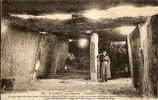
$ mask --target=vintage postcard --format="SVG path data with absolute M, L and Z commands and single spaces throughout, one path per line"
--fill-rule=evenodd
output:
M 0 81 L 1 87 L 1 100 L 126 100 L 154 100 L 158 99 L 158 0 L 1 0 L 1 77 Z

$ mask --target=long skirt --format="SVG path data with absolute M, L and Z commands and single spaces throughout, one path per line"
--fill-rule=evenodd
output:
M 110 67 L 109 63 L 107 61 L 103 61 L 101 64 L 101 77 L 102 81 L 106 81 L 107 79 L 111 78 L 111 74 Z

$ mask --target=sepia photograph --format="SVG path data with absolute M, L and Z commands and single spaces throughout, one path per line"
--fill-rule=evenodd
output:
M 1 91 L 0 89 L 1 96 L 1 100 L 158 100 L 158 0 L 1 0 L 1 72 L 0 79 Z

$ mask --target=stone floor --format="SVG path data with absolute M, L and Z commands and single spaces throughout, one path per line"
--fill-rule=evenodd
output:
M 84 73 L 80 74 L 70 73 L 66 73 L 68 74 L 59 75 L 55 76 L 52 80 L 50 76 L 48 79 L 43 79 L 35 81 L 33 81 L 29 84 L 23 84 L 16 86 L 12 92 L 7 92 L 2 94 L 1 97 L 2 100 L 64 100 L 62 99 L 67 100 L 119 100 L 117 99 L 125 100 L 123 99 L 130 100 L 142 100 L 142 98 L 138 96 L 137 92 L 135 90 L 132 85 L 131 78 L 124 78 L 112 79 L 107 82 L 93 82 L 87 79 Z M 143 100 L 145 99 L 147 100 L 147 98 L 143 98 Z

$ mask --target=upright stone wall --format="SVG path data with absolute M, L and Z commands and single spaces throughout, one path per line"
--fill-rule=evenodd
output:
M 137 27 L 133 33 L 128 36 L 128 47 L 130 64 L 132 69 L 131 68 L 133 75 L 133 81 L 135 86 L 137 82 L 141 87 L 142 88 L 134 86 L 138 89 L 137 90 L 144 96 L 150 96 L 148 97 L 158 96 L 158 15 L 155 15 L 151 17 L 148 17 L 146 23 L 142 24 L 139 24 L 139 28 Z M 140 31 L 135 31 L 138 29 Z M 136 36 L 139 35 L 139 37 Z M 137 76 L 139 77 L 136 77 Z
M 140 37 L 139 27 L 137 26 L 133 32 L 129 35 L 128 34 L 128 38 L 127 36 L 128 43 L 129 59 L 131 71 L 131 75 L 133 78 L 132 77 L 133 81 L 134 87 L 139 90 L 141 90 L 141 81 L 142 77 L 141 74 L 141 70 L 143 66 L 142 67 L 141 59 L 142 59 L 139 53 L 140 53 L 141 46 Z
M 56 44 L 54 46 L 53 50 L 53 54 L 51 58 L 52 59 L 51 66 L 51 73 L 49 74 L 56 74 L 57 71 L 62 70 L 63 70 L 65 65 L 66 59 L 66 57 L 68 53 L 68 48 L 69 50 L 68 45 L 69 45 L 68 40 L 67 40 L 63 37 L 58 37 L 56 40 Z
M 98 81 L 97 76 L 98 78 L 97 72 L 98 68 L 97 70 L 97 64 L 98 64 L 97 60 L 98 52 L 98 34 L 96 33 L 92 33 L 90 39 L 90 67 L 91 79 L 92 81 L 97 82 Z
M 16 81 L 14 81 L 19 83 L 23 82 L 28 82 L 31 78 L 31 71 L 33 70 L 35 63 L 38 42 L 40 38 L 36 33 L 22 31 L 18 30 L 15 28 L 9 26 L 9 21 L 5 20 L 3 20 L 2 28 L 3 27 L 5 27 L 2 32 L 1 35 L 1 43 L 2 41 L 1 50 L 1 77 L 4 78 L 15 78 Z
M 39 51 L 38 58 L 36 58 L 40 60 L 40 65 L 37 75 L 39 77 L 46 77 L 50 74 L 56 74 L 57 71 L 65 69 L 64 68 L 65 63 L 66 59 L 66 56 L 68 52 L 68 39 L 67 41 L 64 37 L 52 35 L 51 34 L 47 34 L 49 35 L 46 35 L 42 37 L 40 42 L 39 43 Z
M 35 70 L 36 63 L 39 61 L 39 64 L 37 76 L 42 77 L 48 75 L 50 70 L 53 69 L 60 70 L 64 66 L 67 52 L 68 52 L 68 41 L 64 38 L 63 37 L 50 34 L 44 34 L 33 32 L 26 31 L 10 26 L 9 20 L 7 20 L 3 19 L 2 29 L 3 29 L 1 33 L 1 77 L 4 78 L 14 78 L 15 80 L 15 84 L 19 84 L 26 83 L 32 80 L 33 74 Z
M 51 62 L 53 62 L 52 57 L 54 57 L 54 51 L 53 53 L 56 44 L 57 42 L 56 43 L 57 37 L 54 35 L 48 34 L 46 35 L 42 35 L 40 40 L 39 43 L 37 55 L 37 58 L 36 63 L 39 63 L 36 73 L 37 75 L 37 77 L 43 78 L 48 76 L 49 74 L 49 72 L 51 68 Z
M 154 15 L 154 16 L 148 18 L 146 23 L 144 25 L 140 25 L 141 41 L 141 46 L 143 50 L 144 61 L 143 78 L 143 83 L 142 81 L 143 89 L 143 95 L 148 96 L 158 96 L 157 94 L 158 90 L 157 91 L 158 85 L 158 15 Z

